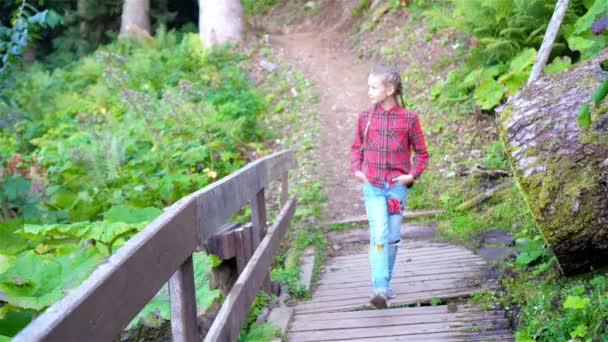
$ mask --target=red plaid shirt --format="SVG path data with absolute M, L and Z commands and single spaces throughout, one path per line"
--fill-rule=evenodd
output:
M 404 174 L 412 174 L 416 180 L 422 173 L 428 164 L 428 155 L 418 116 L 415 112 L 403 108 L 396 105 L 387 111 L 379 105 L 363 111 L 359 115 L 356 132 L 351 149 L 351 172 L 362 171 L 373 185 L 383 187 L 386 180 L 390 186 L 394 183 L 391 179 Z M 375 111 L 367 135 L 366 142 L 362 150 L 365 128 L 374 109 Z M 410 160 L 411 146 L 416 151 L 412 167 Z

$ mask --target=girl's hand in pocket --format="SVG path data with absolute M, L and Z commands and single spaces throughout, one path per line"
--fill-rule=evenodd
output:
M 392 181 L 397 182 L 398 182 L 403 185 L 408 186 L 412 185 L 414 182 L 414 176 L 410 174 L 404 174 L 392 179 Z
M 354 175 L 355 175 L 356 179 L 363 183 L 369 182 L 368 181 L 368 180 L 364 173 L 361 171 L 356 171 Z

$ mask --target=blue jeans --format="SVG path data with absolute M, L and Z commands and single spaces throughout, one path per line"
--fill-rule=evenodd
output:
M 400 231 L 403 217 L 402 214 L 405 204 L 407 189 L 403 184 L 396 183 L 389 187 L 387 181 L 381 189 L 367 182 L 363 186 L 365 208 L 369 222 L 370 232 L 370 243 L 369 256 L 370 260 L 373 286 L 375 291 L 385 291 L 389 288 L 393 269 L 398 249 L 401 239 Z M 396 198 L 400 200 L 402 205 L 400 214 L 389 214 L 387 203 L 388 198 Z

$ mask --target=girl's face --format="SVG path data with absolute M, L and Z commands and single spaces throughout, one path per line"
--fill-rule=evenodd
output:
M 382 77 L 370 74 L 368 78 L 368 95 L 372 104 L 374 105 L 383 103 L 387 98 L 393 95 L 394 91 L 394 87 L 390 86 L 389 87 L 385 86 Z

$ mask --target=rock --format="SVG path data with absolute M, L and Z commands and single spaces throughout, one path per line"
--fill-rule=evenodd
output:
M 480 244 L 484 246 L 493 245 L 497 245 L 512 246 L 515 240 L 509 234 L 502 230 L 498 229 L 494 229 L 492 230 L 488 230 L 480 232 Z
M 277 65 L 265 59 L 261 59 L 259 63 L 260 67 L 261 67 L 268 72 L 272 73 L 273 72 L 277 69 Z
M 482 247 L 478 249 L 477 254 L 486 260 L 491 262 L 508 258 L 515 255 L 515 250 L 510 247 Z
M 256 320 L 257 323 L 261 323 L 266 322 L 270 314 L 270 310 L 268 307 L 264 307 L 261 311 Z
M 298 95 L 298 93 L 296 89 L 292 87 L 290 90 L 291 93 L 293 97 L 297 97 Z

